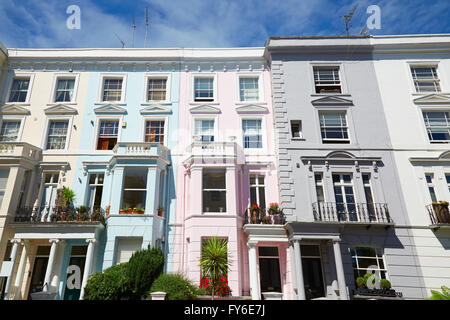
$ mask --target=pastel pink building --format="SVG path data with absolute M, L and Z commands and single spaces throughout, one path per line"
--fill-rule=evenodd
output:
M 178 134 L 178 146 L 174 153 L 181 162 L 177 164 L 176 215 L 175 222 L 170 225 L 173 246 L 168 272 L 182 272 L 198 285 L 201 279 L 200 259 L 203 239 L 216 236 L 227 239 L 231 269 L 227 277 L 233 296 L 251 296 L 256 299 L 275 295 L 289 300 L 292 291 L 288 254 L 289 248 L 282 213 L 269 214 L 269 204 L 279 202 L 278 182 L 274 138 L 270 72 L 263 56 L 265 48 L 244 48 L 240 49 L 185 49 L 185 65 L 180 74 L 180 90 Z M 253 204 L 258 204 L 262 210 L 256 216 L 248 208 Z

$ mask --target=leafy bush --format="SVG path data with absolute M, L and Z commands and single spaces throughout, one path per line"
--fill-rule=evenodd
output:
M 438 291 L 434 290 L 431 290 L 432 296 L 424 300 L 450 300 L 450 288 L 449 288 L 445 286 L 441 286 L 442 293 Z
M 366 280 L 362 277 L 358 277 L 356 280 L 356 284 L 358 288 L 364 288 L 366 286 L 365 281 Z
M 198 293 L 197 289 L 189 280 L 185 278 L 180 274 L 162 274 L 154 281 L 149 293 L 161 291 L 166 293 L 166 300 L 195 300 Z
M 130 283 L 132 293 L 134 294 L 136 298 L 141 296 L 148 292 L 156 278 L 162 273 L 164 265 L 164 255 L 160 248 L 150 248 L 150 246 L 145 250 L 139 250 L 133 254 L 128 263 L 126 270 L 126 275 Z
M 130 289 L 130 284 L 125 274 L 125 271 L 127 267 L 127 263 L 123 263 L 111 267 L 100 273 L 96 273 L 91 276 L 88 281 L 85 288 L 84 299 L 87 300 L 118 300 L 129 295 Z
M 382 289 L 386 289 L 387 290 L 391 289 L 391 284 L 389 280 L 385 279 L 381 279 L 380 281 L 380 285 Z

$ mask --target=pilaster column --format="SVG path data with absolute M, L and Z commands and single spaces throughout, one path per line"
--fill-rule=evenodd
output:
M 59 239 L 50 239 L 49 241 L 51 244 L 51 246 L 49 258 L 45 275 L 45 278 L 43 287 L 43 291 L 45 292 L 49 291 L 51 282 L 51 278 L 55 261 Z
M 18 298 L 19 295 L 21 290 L 22 283 L 24 272 L 24 271 L 26 264 L 26 260 L 28 253 L 28 249 L 29 245 L 27 240 L 24 240 L 23 243 L 24 244 L 21 255 L 17 273 L 16 276 L 14 286 L 15 290 L 14 295 L 14 299 Z
M 147 191 L 146 195 L 145 212 L 146 214 L 150 214 L 157 215 L 158 208 L 160 196 L 160 192 L 162 192 L 160 185 L 160 181 L 161 171 L 159 167 L 149 167 L 147 175 L 147 183 L 146 187 Z
M 333 249 L 334 253 L 337 276 L 339 291 L 340 300 L 348 300 L 347 292 L 346 287 L 344 271 L 341 254 L 339 241 L 338 239 L 334 239 L 332 240 L 333 244 Z
M 94 249 L 95 244 L 96 240 L 94 239 L 87 239 L 86 242 L 88 243 L 88 247 L 87 251 L 85 264 L 83 277 L 80 295 L 80 300 L 84 300 L 84 292 L 86 284 L 87 284 L 88 278 L 90 274 L 93 261 Z
M 290 242 L 288 247 L 288 251 L 290 251 L 286 253 L 290 255 L 290 257 L 291 273 L 290 271 L 292 283 L 293 298 L 295 301 L 298 297 L 297 298 L 297 294 L 294 289 L 297 288 L 297 276 L 295 258 L 295 254 L 294 249 L 293 242 Z
M 17 258 L 19 246 L 21 242 L 21 239 L 12 239 L 11 242 L 13 245 L 11 252 L 10 259 L 11 257 L 11 268 L 10 273 L 8 276 L 5 289 L 5 295 L 6 299 L 9 299 L 11 295 L 10 296 L 13 274 L 14 276 L 15 263 Z
M 186 197 L 189 197 L 188 201 L 190 206 L 189 211 L 185 213 L 185 217 L 195 214 L 203 214 L 203 202 L 202 181 L 203 175 L 202 177 L 203 170 L 202 172 L 202 167 L 191 167 L 190 172 L 191 170 L 190 181 L 190 186 L 186 192 Z
M 305 292 L 304 281 L 302 263 L 301 257 L 300 240 L 294 240 L 294 249 L 295 267 L 295 271 L 297 287 L 297 299 L 300 300 L 306 300 L 306 296 Z
M 250 242 L 246 245 L 248 245 L 249 251 L 249 268 L 250 288 L 252 300 L 260 300 L 260 290 L 259 286 L 258 279 L 257 260 L 256 249 L 257 244 L 253 242 Z
M 111 194 L 111 205 L 110 212 L 113 214 L 118 214 L 120 209 L 121 203 L 121 198 L 123 188 L 124 168 L 122 167 L 116 167 L 114 171 L 113 181 L 112 185 Z

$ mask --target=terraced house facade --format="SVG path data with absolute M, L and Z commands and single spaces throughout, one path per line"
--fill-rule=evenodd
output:
M 392 282 L 392 287 L 405 299 L 421 299 L 450 281 L 450 223 L 444 201 L 450 201 L 449 118 L 450 104 L 449 35 L 425 35 L 421 36 L 272 37 L 263 48 L 182 49 L 7 49 L 0 45 L 0 286 L 2 299 L 83 299 L 83 289 L 90 275 L 127 260 L 140 248 L 160 247 L 166 256 L 165 273 L 179 272 L 199 284 L 201 277 L 199 261 L 204 240 L 215 235 L 227 240 L 231 268 L 227 276 L 233 296 L 240 299 L 346 299 L 367 298 L 357 294 L 355 278 L 371 271 Z M 273 210 L 273 204 L 279 204 L 281 211 Z

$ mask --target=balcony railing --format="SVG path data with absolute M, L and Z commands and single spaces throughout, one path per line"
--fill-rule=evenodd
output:
M 427 206 L 426 207 L 428 211 L 432 225 L 445 224 L 450 224 L 450 217 L 448 203 L 447 205 L 439 203 L 434 203 Z
M 14 221 L 20 223 L 66 223 L 75 222 L 79 223 L 98 222 L 105 224 L 105 218 L 104 209 L 98 208 L 91 210 L 89 209 L 85 212 L 72 207 L 63 208 L 65 207 L 53 207 L 49 208 L 48 206 L 42 207 L 38 207 L 21 207 L 16 210 Z
M 167 154 L 168 150 L 166 147 L 161 144 L 157 143 L 139 142 L 118 142 L 113 149 L 114 155 L 129 156 L 150 156 L 167 158 Z
M 354 223 L 387 224 L 392 224 L 393 222 L 389 214 L 387 203 L 354 203 L 350 204 L 327 202 L 317 202 L 312 204 L 313 210 L 314 220 L 324 222 Z
M 249 224 L 256 224 L 279 225 L 283 225 L 286 223 L 286 219 L 284 214 L 282 210 L 278 213 L 274 214 L 270 214 L 269 210 L 267 209 L 262 209 L 261 208 L 259 212 L 253 212 L 249 209 L 248 208 L 245 212 L 244 217 L 244 225 Z
M 0 145 L 0 157 L 23 158 L 30 160 L 36 161 L 40 160 L 41 153 L 41 149 L 30 144 L 23 142 L 2 142 Z
M 192 156 L 228 156 L 232 157 L 236 156 L 237 152 L 237 148 L 236 143 L 232 142 L 208 142 L 196 141 L 198 142 L 193 142 L 190 146 L 189 150 Z

